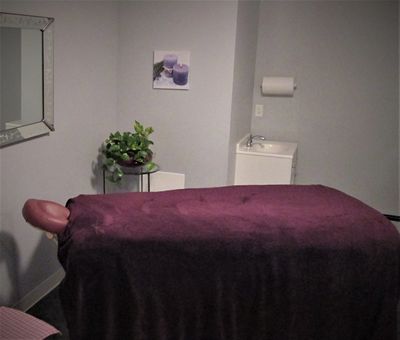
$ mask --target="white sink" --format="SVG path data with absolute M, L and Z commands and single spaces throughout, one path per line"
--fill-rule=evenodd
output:
M 295 179 L 295 171 L 297 155 L 297 144 L 295 143 L 253 139 L 253 143 L 251 147 L 246 146 L 249 134 L 237 143 L 236 151 L 235 172 L 234 185 L 240 185 L 263 184 L 293 184 Z
M 239 153 L 250 154 L 269 155 L 279 157 L 284 157 L 291 158 L 294 156 L 297 149 L 297 143 L 282 142 L 278 141 L 260 140 L 254 140 L 252 146 L 248 147 L 246 144 L 249 137 L 247 134 L 237 145 L 237 149 L 236 152 Z

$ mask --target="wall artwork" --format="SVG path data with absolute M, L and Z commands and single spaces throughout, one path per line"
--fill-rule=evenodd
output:
M 190 51 L 164 51 L 158 50 L 154 51 L 153 74 L 153 89 L 178 89 L 185 90 L 189 89 L 190 54 Z

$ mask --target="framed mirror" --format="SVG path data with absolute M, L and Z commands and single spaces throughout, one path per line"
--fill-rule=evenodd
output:
M 30 139 L 54 131 L 53 57 L 53 18 L 15 14 L 0 12 L 0 147 Z

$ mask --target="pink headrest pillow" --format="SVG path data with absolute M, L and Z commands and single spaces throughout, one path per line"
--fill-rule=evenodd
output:
M 55 202 L 43 200 L 33 199 L 28 199 L 25 203 L 22 212 L 23 216 L 28 223 L 45 231 L 56 234 L 60 233 L 64 230 L 68 223 L 68 219 L 70 212 L 67 208 Z

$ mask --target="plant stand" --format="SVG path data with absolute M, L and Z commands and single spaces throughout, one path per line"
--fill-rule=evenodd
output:
M 143 177 L 147 175 L 147 192 L 150 192 L 150 175 L 154 173 L 159 171 L 160 169 L 158 165 L 156 165 L 150 170 L 145 166 L 147 165 L 140 165 L 142 166 L 128 167 L 121 167 L 122 171 L 123 171 L 124 175 L 132 176 L 139 176 L 139 190 L 140 192 L 144 192 L 144 188 Z M 106 194 L 106 174 L 107 170 L 103 169 L 103 194 Z

